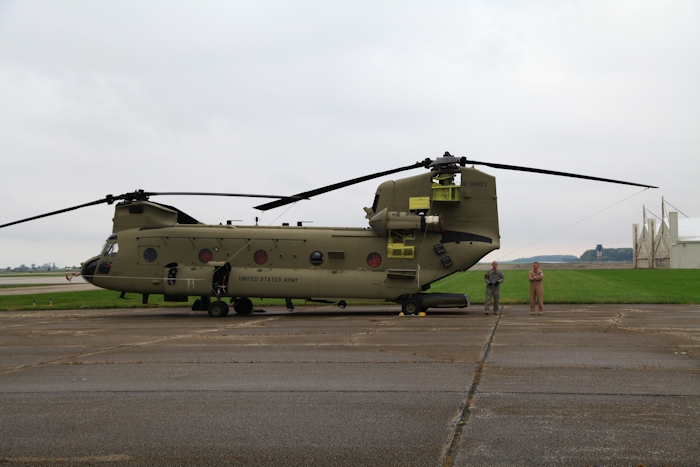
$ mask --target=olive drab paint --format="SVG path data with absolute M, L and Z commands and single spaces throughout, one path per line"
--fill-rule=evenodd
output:
M 83 275 L 96 286 L 117 291 L 149 295 L 160 294 L 171 300 L 186 300 L 190 296 L 213 297 L 231 297 L 234 301 L 249 297 L 322 300 L 370 299 L 403 302 L 410 296 L 420 298 L 432 283 L 454 272 L 466 270 L 500 245 L 495 178 L 474 168 L 463 168 L 452 164 L 415 176 L 383 183 L 377 188 L 374 206 L 365 209 L 371 225 L 367 228 L 347 228 L 292 226 L 239 226 L 178 223 L 179 211 L 156 203 L 137 200 L 116 205 L 112 234 L 102 254 L 85 262 Z M 441 294 L 445 306 L 467 306 L 468 296 Z M 430 305 L 442 305 L 436 295 Z M 113 244 L 118 245 L 118 253 L 113 253 Z

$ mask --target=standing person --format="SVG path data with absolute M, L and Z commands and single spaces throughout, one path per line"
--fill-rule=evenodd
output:
M 504 281 L 504 276 L 501 271 L 498 270 L 498 264 L 495 260 L 492 264 L 492 269 L 486 272 L 484 279 L 487 285 L 486 288 L 486 292 L 485 311 L 488 316 L 492 298 L 494 303 L 493 307 L 494 311 L 494 315 L 498 315 L 500 295 L 500 283 Z
M 528 277 L 530 284 L 530 301 L 531 315 L 535 315 L 535 297 L 537 297 L 539 308 L 539 314 L 541 315 L 543 311 L 543 286 L 542 282 L 543 278 L 543 271 L 539 270 L 539 262 L 533 262 L 533 270 L 529 271 Z

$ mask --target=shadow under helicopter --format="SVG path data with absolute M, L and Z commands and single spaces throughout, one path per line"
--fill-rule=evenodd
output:
M 303 310 L 291 312 L 283 308 L 276 309 L 272 307 L 267 309 L 256 309 L 251 313 L 242 315 L 233 313 L 224 318 L 222 324 L 230 320 L 252 320 L 260 318 L 275 316 L 284 316 L 288 319 L 302 319 L 322 317 L 332 317 L 336 318 L 349 317 L 371 317 L 394 318 L 412 318 L 417 319 L 423 317 L 418 315 L 400 316 L 400 307 L 393 307 L 396 309 L 370 309 L 355 309 L 347 310 L 321 309 Z M 188 319 L 207 320 L 209 316 L 184 308 L 180 311 L 176 309 L 168 309 L 167 313 L 160 309 L 155 309 L 148 313 L 140 312 L 133 315 L 133 319 L 152 318 L 168 318 L 182 320 Z M 480 315 L 484 312 L 473 309 L 469 311 L 457 308 L 441 308 L 443 309 L 428 310 L 425 317 L 436 316 L 465 315 Z M 113 317 L 125 318 L 124 314 L 120 314 Z

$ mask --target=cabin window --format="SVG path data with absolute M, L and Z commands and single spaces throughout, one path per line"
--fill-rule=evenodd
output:
M 200 261 L 201 262 L 205 264 L 213 260 L 213 254 L 211 250 L 205 248 L 200 251 L 198 257 Z
M 254 253 L 253 258 L 256 264 L 261 265 L 265 264 L 267 262 L 269 257 L 267 252 L 264 250 L 258 250 Z
M 312 253 L 311 254 L 309 259 L 312 265 L 316 266 L 320 266 L 324 261 L 324 255 L 320 251 L 316 251 Z
M 157 258 L 158 254 L 156 249 L 152 248 L 146 248 L 143 253 L 143 257 L 146 262 L 150 263 L 154 262 Z
M 377 252 L 373 252 L 369 254 L 367 258 L 367 262 L 370 267 L 375 268 L 381 265 L 382 259 L 381 255 Z

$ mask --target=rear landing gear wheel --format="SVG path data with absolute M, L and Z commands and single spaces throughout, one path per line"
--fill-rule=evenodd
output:
M 211 302 L 208 307 L 208 313 L 210 317 L 216 318 L 220 318 L 228 316 L 229 309 L 228 305 L 222 301 L 218 300 L 217 301 Z
M 408 299 L 402 303 L 402 310 L 405 315 L 411 315 L 418 314 L 421 308 L 417 300 L 412 299 Z
M 235 301 L 233 307 L 236 313 L 241 314 L 247 314 L 251 313 L 253 309 L 253 305 L 251 300 L 247 298 L 242 298 Z

